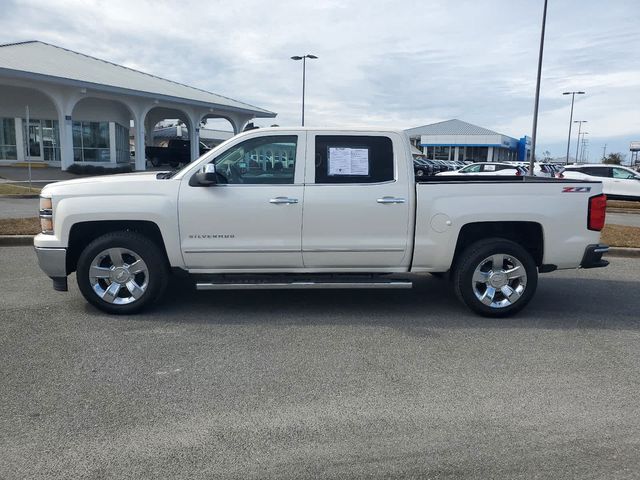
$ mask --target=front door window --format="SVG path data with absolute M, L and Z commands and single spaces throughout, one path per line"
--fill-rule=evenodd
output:
M 275 135 L 267 137 L 257 137 L 244 141 L 225 152 L 214 160 L 217 172 L 222 175 L 228 184 L 294 184 L 295 159 L 297 144 L 297 135 Z

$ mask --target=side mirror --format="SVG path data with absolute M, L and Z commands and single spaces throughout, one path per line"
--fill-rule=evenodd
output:
M 216 171 L 215 164 L 210 163 L 203 166 L 201 171 L 192 176 L 189 182 L 189 186 L 211 186 L 219 183 L 218 179 L 218 175 Z

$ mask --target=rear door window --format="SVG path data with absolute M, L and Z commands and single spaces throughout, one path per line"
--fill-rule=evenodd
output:
M 385 136 L 333 135 L 317 135 L 315 139 L 315 184 L 373 183 L 380 183 L 394 180 L 394 156 L 392 140 Z
M 611 177 L 611 168 L 605 167 L 581 167 L 582 173 L 592 176 L 601 177 Z

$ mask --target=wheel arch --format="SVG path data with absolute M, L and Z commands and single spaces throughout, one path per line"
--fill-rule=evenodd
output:
M 544 251 L 544 233 L 541 223 L 526 221 L 498 221 L 496 222 L 482 222 L 468 223 L 461 228 L 457 240 L 452 264 L 452 268 L 454 267 L 461 254 L 467 247 L 480 240 L 491 238 L 500 238 L 513 241 L 519 244 L 531 254 L 537 266 L 543 265 Z
M 79 222 L 73 225 L 70 230 L 66 259 L 66 263 L 67 275 L 73 272 L 77 269 L 78 260 L 82 251 L 95 239 L 105 234 L 120 231 L 130 231 L 139 233 L 150 239 L 160 248 L 168 262 L 166 246 L 160 229 L 158 225 L 151 221 L 135 220 L 117 221 L 105 220 L 93 221 Z

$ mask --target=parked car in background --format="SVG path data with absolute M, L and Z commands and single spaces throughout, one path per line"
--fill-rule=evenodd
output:
M 435 173 L 433 164 L 432 164 L 421 158 L 414 157 L 414 173 L 416 178 L 428 176 L 433 176 Z
M 145 158 L 155 167 L 168 164 L 173 168 L 190 163 L 191 159 L 190 141 L 178 139 L 169 139 L 167 147 L 151 146 L 145 147 Z M 210 150 L 208 146 L 201 142 L 199 151 L 200 155 Z
M 506 175 L 521 176 L 526 175 L 527 171 L 524 167 L 507 163 L 493 162 L 482 162 L 480 163 L 475 163 L 454 171 L 449 171 L 436 174 L 439 175 L 501 175 L 499 176 Z
M 566 166 L 557 176 L 557 178 L 564 179 L 573 179 L 593 181 L 601 181 L 603 184 L 603 192 L 611 199 L 636 201 L 640 201 L 640 174 L 632 169 L 624 166 L 601 164 L 576 164 Z

